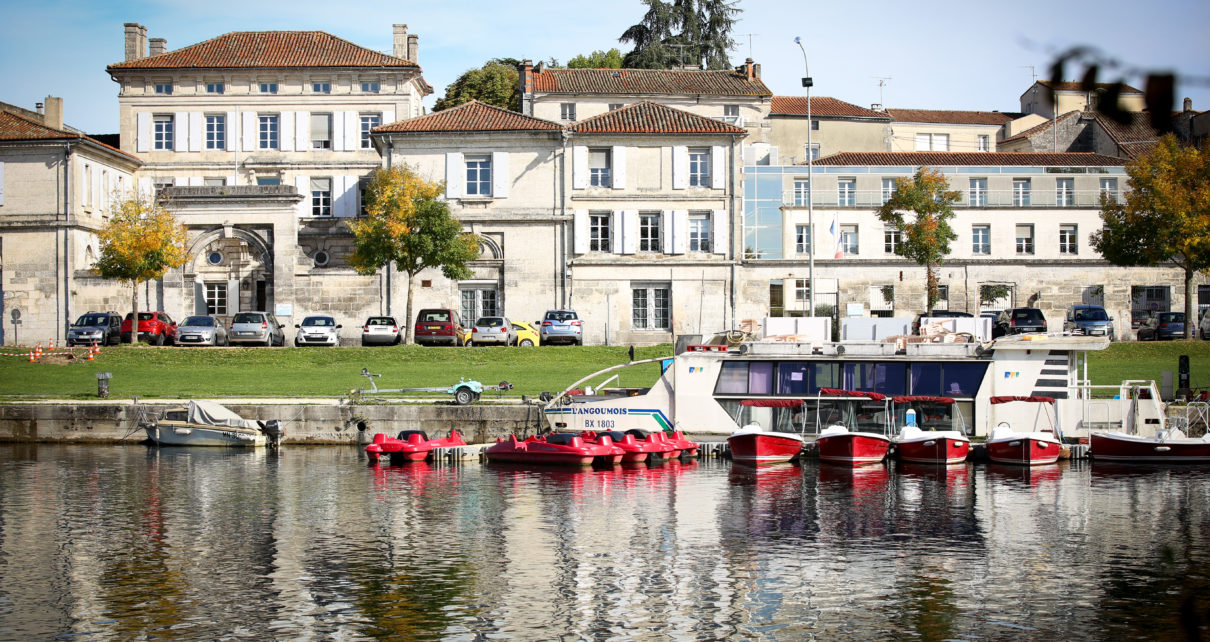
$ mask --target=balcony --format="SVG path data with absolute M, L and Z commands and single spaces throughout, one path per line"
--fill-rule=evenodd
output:
M 960 200 L 953 206 L 957 208 L 1087 208 L 1100 208 L 1101 190 L 1068 191 L 1061 194 L 1054 191 L 1038 190 L 1022 193 L 1011 190 L 962 191 Z M 814 207 L 872 209 L 880 207 L 889 197 L 889 193 L 882 190 L 859 190 L 840 193 L 835 189 L 818 189 L 813 196 Z M 788 189 L 782 192 L 782 205 L 788 207 L 807 207 L 807 198 L 805 190 Z M 1119 193 L 1116 198 L 1122 198 Z

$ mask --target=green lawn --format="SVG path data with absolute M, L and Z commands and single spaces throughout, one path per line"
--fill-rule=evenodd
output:
M 105 348 L 94 362 L 45 360 L 34 364 L 21 357 L 0 357 L 0 397 L 9 399 L 32 398 L 96 398 L 96 371 L 113 372 L 110 388 L 111 398 L 150 397 L 338 397 L 356 388 L 369 387 L 360 373 L 363 368 L 384 375 L 377 381 L 380 388 L 448 386 L 463 377 L 491 385 L 507 380 L 516 387 L 509 396 L 536 395 L 543 391 L 558 392 L 583 375 L 627 361 L 626 347 L 452 348 L 395 347 L 385 348 L 234 348 L 226 349 L 125 346 Z M 1107 351 L 1091 353 L 1089 372 L 1095 384 L 1115 384 L 1124 379 L 1160 379 L 1162 369 L 1177 371 L 1179 355 L 1190 355 L 1192 388 L 1210 389 L 1210 342 L 1194 340 L 1157 343 L 1115 343 Z M 622 370 L 621 386 L 648 386 L 659 373 L 655 364 Z M 673 349 L 667 345 L 636 349 L 636 360 L 669 355 Z

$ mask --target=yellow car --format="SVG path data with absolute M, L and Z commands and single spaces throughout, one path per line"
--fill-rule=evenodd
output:
M 531 347 L 539 344 L 539 333 L 530 322 L 514 322 L 510 323 L 517 337 L 515 345 L 525 347 Z

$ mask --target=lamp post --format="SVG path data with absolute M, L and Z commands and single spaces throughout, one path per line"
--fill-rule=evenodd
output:
M 801 38 L 796 36 L 794 40 L 802 52 L 804 60 L 804 76 L 801 82 L 806 91 L 807 113 L 808 121 L 807 150 L 808 184 L 807 188 L 809 244 L 809 313 L 811 317 L 815 316 L 815 290 L 814 270 L 815 230 L 813 222 L 813 157 L 812 134 L 813 124 L 811 118 L 811 103 L 810 92 L 813 82 L 809 74 L 809 66 L 806 53 L 801 42 Z

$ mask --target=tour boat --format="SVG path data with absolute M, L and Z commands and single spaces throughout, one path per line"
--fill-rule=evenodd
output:
M 556 433 L 544 436 L 535 436 L 519 441 L 514 434 L 506 438 L 498 438 L 497 443 L 483 450 L 488 462 L 505 462 L 535 464 L 568 465 L 590 466 L 595 461 L 606 464 L 616 464 L 621 462 L 624 451 L 612 444 L 612 440 L 606 436 L 601 437 L 598 444 L 588 444 L 579 434 L 567 433 Z
M 790 433 L 765 431 L 759 424 L 749 424 L 728 436 L 728 443 L 733 461 L 752 464 L 765 464 L 791 461 L 801 452 L 805 440 L 799 435 Z
M 653 452 L 660 448 L 660 444 L 646 441 L 639 442 L 634 435 L 613 431 L 607 431 L 598 433 L 591 431 L 586 431 L 581 435 L 587 444 L 596 445 L 611 444 L 624 452 L 621 463 L 639 463 L 646 462 Z
M 1056 463 L 1060 455 L 1061 442 L 1056 433 L 1052 422 L 1050 431 L 1017 432 L 1013 430 L 1008 422 L 1001 422 L 993 430 L 986 444 L 989 459 L 994 462 L 1021 465 L 1035 465 Z M 990 399 L 992 405 L 1019 402 L 1054 405 L 1055 401 L 1052 397 L 1038 396 L 997 396 Z
M 859 465 L 879 463 L 888 455 L 892 440 L 884 434 L 865 431 L 851 431 L 844 421 L 854 421 L 856 409 L 850 408 L 848 414 L 841 421 L 821 430 L 815 444 L 820 461 L 838 464 Z M 885 404 L 886 396 L 876 392 L 821 388 L 818 395 L 822 398 L 827 396 L 831 400 L 848 398 L 854 401 L 865 399 L 883 403 L 882 418 L 885 427 L 887 413 Z M 817 408 L 823 408 L 822 402 Z
M 256 447 L 277 446 L 284 437 L 284 430 L 279 420 L 262 421 L 245 419 L 220 404 L 208 401 L 192 400 L 186 407 L 168 408 L 160 418 L 150 417 L 144 410 L 139 413 L 139 421 L 150 441 L 161 446 Z
M 1199 438 L 1188 438 L 1182 430 L 1172 428 L 1158 430 L 1155 436 L 1148 437 L 1117 432 L 1093 432 L 1090 439 L 1090 452 L 1093 459 L 1098 460 L 1129 462 L 1159 462 L 1210 463 L 1210 433 Z
M 962 431 L 952 430 L 923 430 L 915 423 L 915 412 L 909 408 L 906 414 L 908 418 L 893 441 L 897 458 L 902 461 L 919 463 L 942 464 L 955 464 L 965 462 L 970 450 L 970 440 Z M 922 395 L 893 396 L 892 401 L 896 406 L 901 404 L 922 403 L 953 406 L 955 402 L 954 398 Z M 959 412 L 955 417 L 962 417 Z
M 416 430 L 406 430 L 401 432 L 394 438 L 382 433 L 375 434 L 372 443 L 366 446 L 366 452 L 371 462 L 378 461 L 382 455 L 388 455 L 392 461 L 424 461 L 430 456 L 433 449 L 438 448 L 445 448 L 468 445 L 456 430 L 452 430 L 447 438 L 430 439 L 424 431 Z

